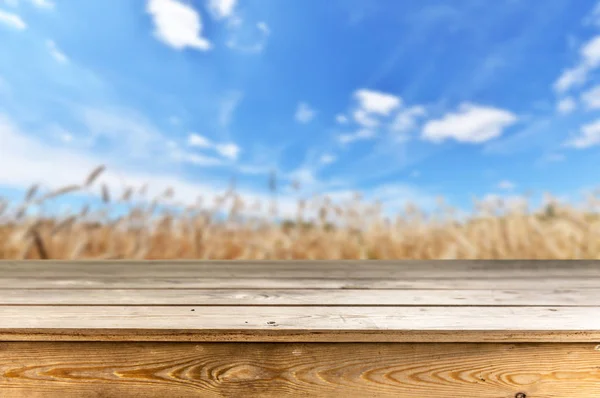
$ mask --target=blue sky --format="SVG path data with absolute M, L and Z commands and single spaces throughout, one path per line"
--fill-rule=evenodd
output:
M 209 198 L 226 188 L 234 176 L 238 191 L 253 201 L 266 199 L 269 172 L 277 172 L 283 206 L 292 211 L 296 197 L 321 193 L 344 199 L 352 191 L 362 191 L 367 199 L 381 199 L 390 210 L 411 201 L 427 208 L 441 195 L 458 207 L 469 207 L 471 198 L 548 191 L 562 197 L 572 197 L 598 186 L 600 165 L 600 4 L 590 0 L 498 1 L 276 0 L 0 0 L 0 186 L 5 195 L 16 195 L 37 181 L 50 188 L 81 181 L 98 163 L 109 166 L 103 178 L 112 189 L 147 183 L 158 192 L 171 185 L 181 201 L 193 202 L 200 193 Z M 301 185 L 298 194 L 290 188 L 295 180 Z

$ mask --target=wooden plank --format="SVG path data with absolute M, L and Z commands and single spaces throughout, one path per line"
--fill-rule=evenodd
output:
M 34 275 L 38 277 L 85 277 L 89 278 L 110 276 L 119 277 L 136 277 L 143 275 L 147 277 L 168 278 L 192 277 L 197 278 L 306 278 L 337 279 L 430 278 L 538 278 L 589 277 L 600 278 L 600 261 L 571 260 L 567 261 L 486 261 L 477 260 L 461 261 L 343 261 L 144 261 L 44 261 L 0 261 L 0 275 L 4 278 L 28 277 Z
M 409 305 L 458 306 L 472 305 L 487 306 L 600 306 L 600 289 L 562 290 L 359 290 L 343 289 L 291 290 L 177 289 L 6 289 L 0 291 L 0 305 L 186 305 L 190 306 L 215 305 L 259 306 L 268 305 L 339 306 L 370 306 Z
M 258 329 L 252 330 L 230 330 L 132 329 L 58 329 L 0 329 L 0 341 L 65 342 L 230 342 L 258 343 L 269 342 L 287 343 L 294 342 L 327 343 L 430 343 L 577 343 L 598 343 L 600 339 L 600 331 L 561 330 L 557 331 L 537 330 L 512 331 L 498 330 L 485 331 L 457 330 L 310 330 L 279 330 L 275 333 L 271 330 Z
M 449 397 L 516 398 L 586 398 L 600 396 L 600 351 L 595 344 L 300 344 L 246 344 L 224 343 L 216 344 L 126 343 L 20 343 L 0 343 L 0 395 L 4 398 L 80 397 L 84 396 L 165 398 L 194 396 L 211 397 L 362 397 L 445 398 Z
M 151 330 L 176 329 L 183 330 L 268 330 L 275 335 L 280 330 L 311 331 L 329 331 L 333 336 L 338 330 L 357 331 L 386 331 L 393 333 L 400 331 L 506 331 L 600 331 L 600 307 L 379 307 L 299 307 L 277 306 L 244 307 L 190 306 L 0 306 L 0 332 L 9 332 L 13 329 L 29 329 L 33 332 L 52 328 L 77 330 L 100 329 L 128 329 Z
M 175 277 L 169 278 L 140 276 L 136 277 L 40 277 L 33 275 L 28 277 L 12 278 L 0 278 L 0 289 L 83 289 L 87 288 L 120 289 L 425 289 L 480 290 L 484 289 L 503 290 L 564 290 L 597 289 L 600 285 L 600 280 L 592 278 L 555 278 L 547 279 L 542 277 L 526 279 L 504 278 L 491 279 L 485 278 L 417 278 L 349 279 L 295 278 L 222 278 Z

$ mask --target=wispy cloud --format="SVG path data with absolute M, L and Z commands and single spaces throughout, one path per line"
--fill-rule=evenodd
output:
M 224 100 L 222 101 L 219 113 L 219 124 L 223 127 L 228 127 L 232 120 L 235 111 L 238 106 L 243 98 L 243 93 L 238 91 L 234 91 L 227 94 Z
M 367 129 L 360 129 L 353 133 L 351 133 L 338 135 L 337 140 L 342 144 L 348 144 L 356 141 L 367 140 L 374 138 L 376 134 L 373 130 Z
M 348 117 L 343 114 L 340 114 L 336 115 L 335 119 L 338 124 L 347 124 L 348 122 Z
M 417 123 L 417 118 L 422 117 L 426 115 L 426 109 L 422 106 L 413 106 L 399 111 L 392 122 L 391 129 L 397 132 L 406 132 L 411 130 L 415 128 Z
M 49 0 L 4 0 L 3 3 L 11 7 L 18 7 L 20 3 L 24 2 L 28 2 L 37 8 L 41 9 L 45 9 L 49 10 L 54 9 L 55 5 L 53 1 Z
M 127 158 L 131 159 L 159 161 L 165 153 L 167 138 L 155 125 L 144 116 L 130 109 L 110 108 L 84 106 L 82 107 L 74 107 L 72 111 L 82 123 L 86 133 L 85 138 L 89 149 L 117 158 L 126 154 Z
M 68 58 L 57 46 L 55 42 L 51 40 L 46 40 L 46 44 L 50 53 L 54 59 L 61 63 L 66 63 L 68 62 Z
M 31 0 L 32 4 L 37 7 L 39 8 L 46 9 L 53 9 L 55 6 L 54 2 L 53 2 L 49 0 Z
M 581 96 L 581 100 L 587 109 L 600 109 L 600 85 L 599 85 L 592 88 L 585 92 Z
M 242 150 L 239 146 L 234 143 L 215 143 L 203 136 L 196 133 L 189 133 L 187 140 L 187 145 L 191 147 L 201 148 L 206 149 L 210 149 L 215 151 L 221 156 L 231 160 L 236 160 Z
M 242 19 L 236 19 L 234 24 L 231 24 L 233 30 L 231 36 L 226 44 L 230 49 L 249 54 L 259 54 L 263 52 L 266 47 L 271 32 L 266 22 L 259 22 L 252 27 L 245 27 L 241 20 Z
M 264 22 L 258 22 L 256 25 L 257 29 L 262 32 L 264 36 L 269 36 L 271 32 L 270 29 L 267 24 L 263 21 Z
M 63 148 L 46 144 L 37 139 L 31 134 L 23 131 L 5 115 L 0 115 L 0 140 L 7 152 L 3 154 L 3 162 L 10 164 L 11 168 L 6 167 L 0 168 L 0 186 L 24 190 L 34 184 L 41 183 L 44 189 L 55 189 L 84 181 L 91 170 L 102 164 L 109 166 L 107 171 L 100 176 L 97 183 L 106 185 L 111 192 L 120 192 L 127 187 L 139 188 L 146 185 L 148 197 L 156 197 L 163 193 L 167 187 L 174 190 L 173 200 L 184 205 L 192 205 L 197 203 L 197 198 L 201 196 L 205 202 L 210 203 L 227 189 L 227 182 L 205 176 L 202 183 L 187 180 L 179 174 L 164 172 L 154 169 L 149 170 L 145 167 L 135 167 L 131 164 L 117 162 L 94 153 L 77 151 L 72 148 Z M 239 188 L 237 192 L 246 203 L 267 203 L 271 199 L 270 194 Z M 277 199 L 279 214 L 285 217 L 293 217 L 296 213 L 296 198 L 281 196 Z M 193 155 L 186 160 L 191 162 L 196 161 L 201 163 L 207 160 L 198 155 Z
M 565 146 L 570 147 L 577 149 L 582 149 L 598 145 L 600 145 L 600 120 L 587 124 L 581 127 L 579 135 L 565 143 Z
M 557 110 L 559 113 L 564 115 L 572 112 L 576 109 L 577 105 L 576 100 L 572 97 L 566 97 L 558 102 L 557 106 Z
M 14 29 L 21 30 L 25 30 L 27 27 L 27 25 L 21 17 L 17 14 L 5 11 L 0 9 L 0 24 L 7 26 Z
M 336 161 L 337 157 L 331 154 L 323 154 L 319 159 L 320 163 L 325 165 L 330 164 Z
M 226 143 L 224 144 L 217 144 L 215 147 L 216 151 L 222 156 L 227 158 L 233 160 L 237 159 L 241 150 L 236 144 L 232 143 Z
M 600 35 L 598 35 L 589 40 L 581 47 L 579 52 L 580 58 L 579 63 L 573 67 L 566 69 L 563 72 L 554 84 L 554 88 L 557 92 L 562 93 L 567 91 L 576 86 L 583 84 L 587 80 L 589 73 L 600 66 Z
M 583 21 L 585 25 L 594 25 L 598 27 L 600 27 L 600 3 L 599 1 L 589 14 L 585 17 Z
M 297 122 L 305 124 L 312 121 L 316 115 L 316 111 L 312 108 L 306 102 L 302 102 L 298 104 L 294 117 Z
M 180 50 L 188 47 L 203 51 L 209 50 L 212 46 L 208 39 L 204 38 L 202 35 L 203 26 L 200 14 L 191 6 L 176 0 L 148 0 L 146 10 L 152 17 L 155 27 L 154 34 L 157 39 L 166 44 L 176 49 Z
M 205 137 L 196 133 L 190 133 L 187 140 L 187 144 L 190 146 L 195 147 L 206 148 L 210 148 L 213 146 L 212 142 Z
M 512 182 L 508 180 L 501 180 L 497 185 L 498 188 L 504 190 L 511 190 L 515 189 L 516 185 Z

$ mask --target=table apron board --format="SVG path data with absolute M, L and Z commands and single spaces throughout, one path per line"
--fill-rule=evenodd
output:
M 485 398 L 512 397 L 519 398 L 552 397 L 587 398 L 600 396 L 600 347 L 595 343 L 469 343 L 461 344 L 421 343 L 174 343 L 106 342 L 0 342 L 0 394 L 3 398 L 104 396 L 111 397 L 268 397 L 307 396 L 332 397 L 402 397 L 413 398 L 480 397 Z

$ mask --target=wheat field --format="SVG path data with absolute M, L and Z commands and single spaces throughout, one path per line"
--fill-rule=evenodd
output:
M 174 194 L 170 189 L 158 197 L 143 201 L 131 199 L 139 193 L 130 187 L 115 198 L 105 186 L 101 186 L 102 205 L 92 211 L 88 206 L 75 213 L 57 216 L 31 215 L 28 209 L 51 199 L 89 189 L 104 171 L 103 165 L 94 170 L 82 184 L 68 186 L 41 196 L 38 185 L 31 187 L 19 203 L 3 199 L 0 203 L 0 259 L 279 259 L 283 260 L 294 259 L 600 259 L 600 219 L 597 211 L 600 199 L 592 194 L 583 207 L 561 204 L 549 198 L 541 209 L 528 210 L 526 205 L 510 205 L 499 200 L 495 203 L 478 202 L 469 217 L 457 219 L 455 210 L 441 203 L 438 211 L 426 214 L 413 205 L 408 205 L 402 213 L 395 216 L 383 215 L 380 204 L 364 204 L 358 195 L 353 202 L 344 206 L 334 204 L 326 198 L 315 198 L 312 203 L 299 200 L 297 217 L 281 221 L 277 216 L 277 202 L 268 203 L 263 217 L 244 217 L 248 207 L 234 191 L 226 192 L 209 206 L 198 205 L 178 208 L 160 206 Z M 109 217 L 111 206 L 124 205 L 129 210 L 118 217 Z

